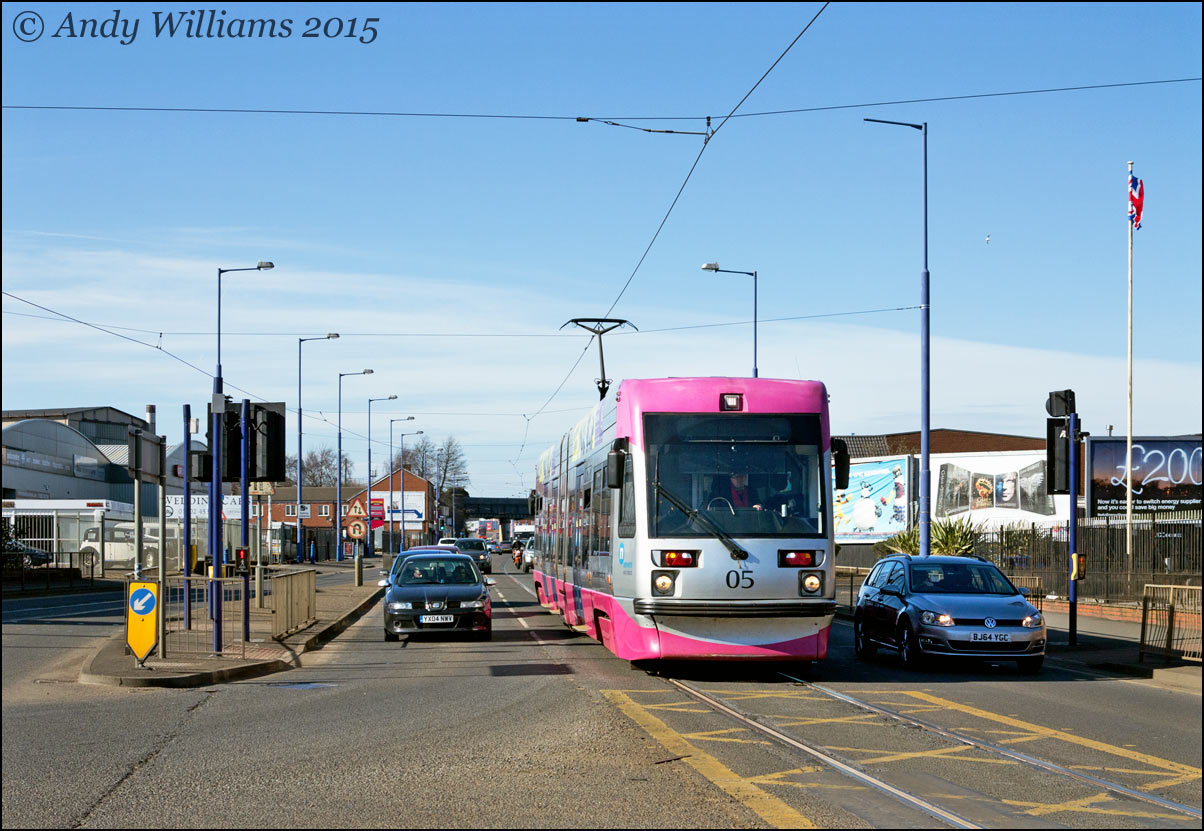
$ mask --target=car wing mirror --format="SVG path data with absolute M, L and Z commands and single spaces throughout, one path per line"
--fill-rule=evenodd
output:
M 378 587 L 387 587 L 391 584 L 388 579 L 382 579 L 377 582 Z
M 484 580 L 484 584 L 488 587 L 492 587 L 497 585 L 497 581 L 493 578 L 489 577 Z
M 1019 587 L 1018 590 L 1020 595 L 1026 597 L 1030 596 L 1031 590 L 1027 587 Z

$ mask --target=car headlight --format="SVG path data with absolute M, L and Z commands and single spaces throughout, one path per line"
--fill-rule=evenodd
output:
M 413 607 L 412 602 L 398 601 L 393 601 L 388 604 L 388 611 L 394 612 L 412 609 Z
M 949 614 L 924 611 L 921 615 L 922 624 L 947 627 L 955 624 L 954 620 Z
M 1043 618 L 1040 612 L 1036 612 L 1023 619 L 1022 626 L 1026 628 L 1038 628 L 1042 626 L 1044 622 Z
M 460 606 L 461 609 L 483 609 L 485 605 L 485 599 L 476 599 L 478 600 L 465 601 L 461 601 Z

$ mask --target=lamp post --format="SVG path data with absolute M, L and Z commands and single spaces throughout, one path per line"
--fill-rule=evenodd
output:
M 297 525 L 297 562 L 301 563 L 303 559 L 303 532 L 302 515 L 303 465 L 303 450 L 302 443 L 303 435 L 302 390 L 302 343 L 309 341 L 340 338 L 338 333 L 329 333 L 323 337 L 298 338 L 298 441 L 297 464 L 297 495 L 296 499 Z
M 339 373 L 338 384 L 338 414 L 337 463 L 338 467 L 336 475 L 336 501 L 337 525 L 338 531 L 336 535 L 336 561 L 342 561 L 343 525 L 343 503 L 341 498 L 342 464 L 341 442 L 342 438 L 341 429 L 341 382 L 343 377 L 357 375 L 368 375 L 373 374 L 373 369 L 365 369 L 360 372 L 354 373 Z
M 256 267 L 228 269 L 217 268 L 217 357 L 210 417 L 210 449 L 212 461 L 209 489 L 209 558 L 211 569 L 210 597 L 218 596 L 219 588 L 216 581 L 219 576 L 218 561 L 222 547 L 221 506 L 222 488 L 221 448 L 225 403 L 221 361 L 221 278 L 224 273 L 243 271 L 261 271 L 275 268 L 271 261 L 259 261 Z M 214 603 L 216 619 L 213 634 L 213 646 L 216 653 L 221 651 L 220 603 Z
M 404 440 L 405 435 L 422 435 L 425 431 L 419 431 L 399 434 L 402 461 L 401 466 L 402 473 L 401 492 L 402 523 L 401 542 L 401 551 L 405 551 L 406 547 L 405 536 L 405 517 Z M 392 535 L 393 523 L 390 515 L 390 548 L 392 554 Z M 390 457 L 392 460 L 392 422 L 390 422 Z M 413 416 L 396 420 L 413 420 Z M 392 505 L 392 493 L 390 489 L 390 509 Z M 390 488 L 392 483 L 392 470 L 390 476 Z
M 701 266 L 702 270 L 706 270 L 719 273 L 731 273 L 742 274 L 753 277 L 754 287 L 754 356 L 752 377 L 758 378 L 757 359 L 757 270 L 752 272 L 723 269 L 719 267 L 717 262 L 705 263 Z
M 394 473 L 393 462 L 393 423 L 400 421 L 408 421 L 415 420 L 412 416 L 389 420 L 389 499 L 387 512 L 389 536 L 388 544 L 390 556 L 394 553 L 393 542 L 393 477 Z M 402 546 L 404 550 L 404 446 L 403 444 L 402 463 L 403 476 L 402 483 L 402 520 L 403 524 L 402 537 Z
M 930 275 L 928 267 L 928 211 L 927 188 L 927 123 L 918 124 L 874 119 L 868 119 L 864 121 L 912 128 L 920 131 L 922 135 L 923 229 L 923 265 L 921 277 L 921 453 L 919 488 L 920 556 L 928 556 L 931 551 L 930 480 L 929 449 L 930 426 L 929 417 L 930 388 L 929 333 L 929 291 Z
M 368 462 L 366 500 L 369 511 L 369 516 L 367 541 L 364 547 L 364 554 L 371 554 L 373 550 L 373 535 L 371 511 L 371 506 L 373 478 L 371 463 L 371 404 L 376 401 L 394 400 L 398 397 L 394 394 L 384 397 L 368 399 Z M 357 552 L 356 569 L 356 586 L 362 585 L 362 561 Z

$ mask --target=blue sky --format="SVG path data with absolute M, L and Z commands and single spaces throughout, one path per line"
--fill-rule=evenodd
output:
M 763 115 L 770 111 L 1200 77 L 1200 4 L 831 4 L 708 144 L 654 245 L 636 268 L 702 148 L 702 138 L 573 121 L 578 115 L 683 132 L 716 128 L 821 8 L 821 4 L 526 5 L 228 4 L 226 17 L 292 19 L 289 38 L 155 38 L 153 4 L 122 7 L 122 19 L 140 21 L 134 42 L 64 37 L 64 18 L 113 18 L 112 4 L 5 4 L 3 39 L 3 397 L 5 409 L 109 405 L 137 414 L 154 402 L 170 441 L 182 438 L 181 404 L 203 412 L 215 363 L 216 270 L 274 260 L 275 270 L 223 278 L 222 359 L 228 394 L 297 404 L 297 337 L 339 331 L 341 339 L 304 345 L 305 448 L 335 444 L 338 373 L 374 368 L 374 376 L 343 379 L 344 451 L 365 468 L 368 397 L 400 396 L 373 406 L 374 460 L 386 456 L 388 419 L 414 414 L 405 429 L 458 438 L 467 450 L 474 494 L 523 495 L 536 457 L 596 401 L 597 353 L 584 333 L 558 330 L 570 317 L 625 317 L 641 332 L 605 336 L 607 376 L 746 375 L 752 370 L 752 280 L 699 270 L 703 261 L 757 273 L 759 375 L 826 381 L 836 432 L 875 433 L 919 429 L 920 133 L 861 121 L 866 117 L 928 123 L 933 426 L 1043 436 L 1046 392 L 1073 387 L 1086 430 L 1125 432 L 1127 232 L 1126 161 L 1147 184 L 1145 226 L 1135 236 L 1134 421 L 1139 436 L 1201 430 L 1201 90 L 1199 81 Z M 556 116 L 536 119 L 19 109 L 24 106 L 186 108 Z M 307 21 L 374 17 L 377 39 L 301 37 Z M 44 20 L 43 37 L 22 43 L 13 31 L 26 10 Z M 150 344 L 150 348 L 40 311 L 23 299 Z

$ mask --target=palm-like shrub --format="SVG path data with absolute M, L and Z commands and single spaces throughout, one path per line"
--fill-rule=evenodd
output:
M 935 520 L 930 527 L 930 537 L 931 553 L 943 555 L 970 556 L 981 533 L 967 517 L 957 520 L 946 518 Z M 920 554 L 920 536 L 919 527 L 915 526 L 875 545 L 875 551 L 884 554 L 900 553 L 914 555 Z

